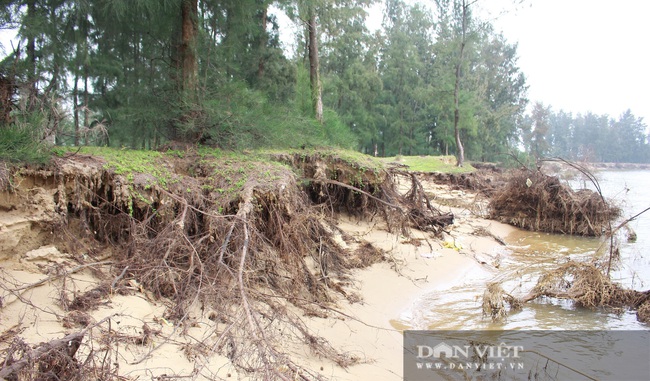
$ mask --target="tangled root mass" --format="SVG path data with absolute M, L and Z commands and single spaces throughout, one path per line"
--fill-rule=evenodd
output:
M 290 332 L 319 356 L 328 358 L 344 367 L 359 361 L 355 356 L 339 352 L 308 330 L 288 305 L 317 316 L 326 316 L 337 292 L 347 298 L 344 288 L 348 269 L 366 266 L 383 259 L 383 254 L 367 243 L 354 250 L 342 247 L 334 238 L 339 233 L 332 217 L 342 211 L 369 218 L 382 217 L 390 230 L 406 233 L 413 227 L 435 232 L 453 221 L 453 216 L 441 213 L 431 206 L 414 176 L 411 192 L 405 197 L 397 193 L 391 172 L 384 169 L 367 169 L 332 155 L 277 154 L 270 160 L 239 160 L 203 156 L 188 151 L 183 158 L 163 156 L 158 165 L 168 176 L 163 181 L 148 173 L 118 174 L 99 158 L 81 155 L 58 160 L 52 168 L 20 172 L 51 188 L 57 216 L 53 223 L 64 229 L 75 229 L 71 235 L 112 248 L 117 265 L 111 277 L 119 275 L 109 289 L 115 289 L 132 280 L 157 297 L 168 301 L 166 318 L 182 325 L 195 310 L 208 311 L 229 327 L 219 334 L 215 348 L 228 356 L 238 368 L 259 379 L 283 379 L 287 377 L 278 369 L 291 369 L 303 379 L 319 379 L 316 374 L 298 367 L 282 349 L 269 327 L 277 327 L 275 331 Z M 88 299 L 76 298 L 67 307 L 94 306 Z M 69 242 L 69 251 L 75 251 L 75 242 Z

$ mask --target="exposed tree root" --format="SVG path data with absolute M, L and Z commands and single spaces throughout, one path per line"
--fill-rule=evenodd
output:
M 648 292 L 624 289 L 610 280 L 602 271 L 592 264 L 570 261 L 554 270 L 545 274 L 540 278 L 530 294 L 522 298 L 522 302 L 530 301 L 540 296 L 544 296 L 570 299 L 580 306 L 588 308 L 611 308 L 626 307 L 635 308 L 648 299 Z
M 573 191 L 568 185 L 564 184 L 556 177 L 546 175 L 538 171 L 520 170 L 512 173 L 506 186 L 496 192 L 492 197 L 490 204 L 490 218 L 528 230 L 587 236 L 600 236 L 607 233 L 610 229 L 610 223 L 619 216 L 621 210 L 610 205 L 597 193 L 589 190 Z
M 13 341 L 3 352 L 3 361 L 0 370 L 0 380 L 42 380 L 47 381 L 70 380 L 74 381 L 95 380 L 105 380 L 110 381 L 127 380 L 117 374 L 118 370 L 110 360 L 114 350 L 114 345 L 107 345 L 100 348 L 94 348 L 90 336 L 98 335 L 110 338 L 110 321 L 114 317 L 110 316 L 79 331 L 71 333 L 59 339 L 56 339 L 31 347 L 18 336 L 14 336 Z M 108 332 L 102 327 L 108 325 Z
M 404 198 L 409 204 L 409 211 L 408 215 L 414 226 L 423 231 L 432 231 L 439 233 L 442 227 L 453 224 L 454 218 L 453 213 L 442 213 L 437 209 L 433 207 L 422 185 L 414 173 L 406 173 L 402 172 L 401 174 L 411 179 L 411 187 Z
M 440 173 L 436 172 L 420 173 L 418 175 L 439 184 L 449 185 L 453 189 L 474 191 L 486 197 L 491 197 L 493 193 L 503 187 L 505 184 L 503 171 L 495 166 L 488 166 L 474 165 L 480 163 L 472 163 L 473 166 L 477 168 L 477 172 L 465 173 Z
M 578 306 L 593 309 L 599 308 L 610 309 L 628 308 L 637 310 L 638 321 L 648 321 L 648 305 L 650 305 L 650 291 L 640 291 L 625 289 L 614 283 L 598 268 L 594 264 L 569 261 L 556 269 L 543 274 L 529 294 L 520 298 L 516 298 L 504 292 L 499 283 L 493 283 L 488 286 L 483 297 L 483 307 L 484 315 L 490 316 L 494 320 L 501 320 L 507 316 L 506 303 L 513 309 L 520 308 L 523 303 L 529 302 L 542 296 L 571 300 Z
M 337 351 L 327 342 L 309 331 L 294 310 L 308 315 L 327 316 L 339 294 L 353 302 L 359 298 L 344 291 L 348 269 L 367 266 L 384 259 L 384 253 L 364 242 L 355 251 L 342 247 L 334 238 L 339 233 L 332 219 L 333 212 L 344 211 L 363 217 L 381 216 L 391 230 L 407 234 L 410 227 L 436 232 L 453 221 L 453 215 L 441 213 L 432 207 L 416 177 L 412 176 L 412 189 L 405 198 L 397 192 L 392 173 L 382 169 L 365 169 L 355 163 L 317 154 L 309 156 L 284 156 L 275 158 L 292 165 L 299 175 L 279 163 L 203 157 L 188 152 L 183 160 L 165 158 L 159 164 L 171 173 L 165 184 L 147 174 L 135 173 L 129 178 L 107 169 L 101 160 L 81 155 L 57 161 L 57 168 L 23 173 L 49 185 L 54 191 L 58 216 L 53 223 L 76 231 L 69 235 L 113 246 L 115 266 L 109 282 L 63 303 L 66 310 L 82 310 L 95 307 L 98 301 L 133 280 L 156 297 L 169 302 L 165 317 L 184 329 L 193 315 L 205 313 L 215 322 L 214 335 L 201 344 L 205 353 L 215 351 L 228 357 L 233 364 L 254 379 L 319 379 L 318 374 L 300 367 L 285 350 L 287 342 L 308 347 L 313 353 L 346 367 L 360 361 L 357 357 Z M 84 317 L 68 314 L 69 326 L 84 324 Z M 147 335 L 132 340 L 147 342 Z

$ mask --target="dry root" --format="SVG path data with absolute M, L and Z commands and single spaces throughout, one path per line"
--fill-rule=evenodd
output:
M 506 318 L 509 310 L 516 310 L 521 309 L 521 301 L 509 294 L 505 292 L 498 282 L 492 282 L 488 284 L 483 296 L 482 307 L 484 317 L 489 317 L 494 321 L 500 321 Z M 509 309 L 505 306 L 509 304 Z
M 343 247 L 333 238 L 339 233 L 332 219 L 333 212 L 344 211 L 367 218 L 382 217 L 391 230 L 407 234 L 411 227 L 437 231 L 453 221 L 453 215 L 441 213 L 431 206 L 417 179 L 413 176 L 411 190 L 406 198 L 397 193 L 392 172 L 368 170 L 334 158 L 316 155 L 281 157 L 282 161 L 292 164 L 308 182 L 298 185 L 299 177 L 285 166 L 268 162 L 248 162 L 200 157 L 187 153 L 185 160 L 163 161 L 159 165 L 169 169 L 173 176 L 164 188 L 147 174 L 135 174 L 131 180 L 105 169 L 101 161 L 83 156 L 59 160 L 57 170 L 32 173 L 55 185 L 61 225 L 78 229 L 68 235 L 112 246 L 116 262 L 112 276 L 114 280 L 73 298 L 62 297 L 63 307 L 70 311 L 88 310 L 98 306 L 109 294 L 134 281 L 151 294 L 169 303 L 165 317 L 183 328 L 198 311 L 209 311 L 209 318 L 215 322 L 214 335 L 197 350 L 187 347 L 188 354 L 219 352 L 253 379 L 319 379 L 318 374 L 299 367 L 284 349 L 287 341 L 306 346 L 315 354 L 345 367 L 362 360 L 339 352 L 323 339 L 310 332 L 293 310 L 312 316 L 326 316 L 338 293 L 349 298 L 344 289 L 348 269 L 368 266 L 384 259 L 385 254 L 368 243 L 362 243 L 354 253 Z M 85 315 L 70 312 L 63 320 L 70 327 L 88 325 Z M 150 341 L 150 334 L 136 337 L 118 337 L 113 334 L 110 339 L 144 344 Z
M 85 337 L 85 330 L 67 335 L 62 338 L 43 343 L 33 348 L 17 337 L 7 349 L 3 351 L 4 358 L 0 374 L 0 380 L 42 380 L 46 381 L 65 380 L 81 381 L 86 380 L 121 380 L 116 374 L 116 369 L 112 368 L 112 364 L 102 363 L 102 358 L 99 353 L 90 351 L 83 362 L 79 361 L 77 354 Z
M 593 309 L 597 308 L 614 309 L 626 308 L 637 309 L 638 321 L 647 321 L 650 310 L 650 291 L 640 291 L 625 289 L 614 283 L 598 268 L 593 264 L 570 261 L 557 268 L 542 275 L 533 289 L 528 295 L 518 299 L 504 293 L 499 284 L 489 284 L 483 298 L 483 307 L 484 315 L 490 316 L 495 320 L 500 320 L 508 314 L 503 303 L 509 303 L 511 307 L 518 306 L 542 296 L 573 300 L 577 306 Z
M 619 216 L 620 210 L 606 203 L 598 193 L 588 190 L 573 191 L 569 186 L 563 183 L 556 177 L 546 175 L 538 171 L 520 170 L 512 173 L 507 185 L 493 194 L 490 204 L 490 218 L 528 230 L 587 236 L 600 236 L 610 231 L 610 223 Z
M 525 297 L 523 301 L 534 299 L 540 296 L 545 296 L 572 299 L 578 305 L 588 308 L 609 307 L 618 307 L 630 305 L 633 301 L 636 291 L 626 290 L 615 284 L 595 266 L 591 264 L 571 261 L 543 275 L 529 295 Z
M 640 322 L 649 323 L 650 323 L 650 300 L 647 299 L 638 307 L 637 312 L 637 318 Z

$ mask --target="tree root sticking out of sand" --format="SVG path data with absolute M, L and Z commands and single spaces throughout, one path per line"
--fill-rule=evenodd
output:
M 64 158 L 53 171 L 22 172 L 21 176 L 34 176 L 40 182 L 54 184 L 59 221 L 52 222 L 70 232 L 69 236 L 112 247 L 114 273 L 105 277 L 114 281 L 102 285 L 99 296 L 110 297 L 110 292 L 134 282 L 150 295 L 168 304 L 164 318 L 174 323 L 173 335 L 186 333 L 197 315 L 207 315 L 214 323 L 213 334 L 186 350 L 194 355 L 223 354 L 240 371 L 256 380 L 322 379 L 317 372 L 302 368 L 290 355 L 288 345 L 307 349 L 316 356 L 328 359 L 344 368 L 362 361 L 358 356 L 341 352 L 309 330 L 297 314 L 326 317 L 336 306 L 337 294 L 355 303 L 359 296 L 348 295 L 343 287 L 349 283 L 348 270 L 369 265 L 385 257 L 381 252 L 363 245 L 357 250 L 343 247 L 335 239 L 338 231 L 328 211 L 345 211 L 365 217 L 382 216 L 390 230 L 407 234 L 411 227 L 436 232 L 453 221 L 453 215 L 441 213 L 431 206 L 416 177 L 412 177 L 411 192 L 405 197 L 397 193 L 390 171 L 367 170 L 349 163 L 316 155 L 296 161 L 296 157 L 282 159 L 300 167 L 301 178 L 284 166 L 268 162 L 240 163 L 231 160 L 198 158 L 187 152 L 187 157 L 174 163 L 162 161 L 160 167 L 171 168 L 172 175 L 164 187 L 143 174 L 134 174 L 132 181 L 107 169 L 102 162 L 91 157 Z M 143 336 L 126 338 L 111 332 L 106 333 L 107 357 L 113 341 L 126 340 L 135 344 L 150 342 L 152 331 L 143 325 Z M 93 309 L 97 304 L 83 296 L 62 303 L 62 308 L 70 309 L 77 304 Z M 129 364 L 137 364 L 146 360 L 169 336 L 143 356 Z M 118 374 L 102 364 L 104 374 Z M 88 342 L 89 352 L 98 351 Z M 70 164 L 76 160 L 82 161 L 83 165 Z

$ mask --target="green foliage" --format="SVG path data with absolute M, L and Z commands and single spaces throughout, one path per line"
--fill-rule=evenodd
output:
M 356 149 L 358 145 L 357 136 L 351 132 L 350 128 L 344 123 L 336 112 L 327 108 L 324 112 L 324 122 L 322 127 L 324 130 L 324 135 L 323 142 L 319 145 L 330 145 L 346 149 Z
M 378 111 L 385 117 L 378 121 L 380 149 L 382 155 L 406 154 L 410 155 L 422 152 L 426 141 L 425 134 L 429 110 L 427 106 L 431 99 L 431 88 L 426 75 L 433 51 L 430 37 L 433 31 L 433 26 L 430 15 L 418 6 L 410 7 L 400 1 L 390 1 L 386 9 L 385 20 L 385 43 L 382 47 L 382 55 L 384 59 L 380 62 L 379 71 L 383 85 L 383 90 L 380 95 Z
M 540 112 L 535 113 L 523 124 L 533 126 L 524 130 L 523 136 L 531 138 L 524 140 L 528 151 L 538 155 L 540 141 L 544 149 L 539 156 L 561 157 L 569 160 L 599 162 L 620 162 L 641 163 L 650 162 L 650 142 L 647 135 L 647 124 L 628 110 L 615 119 L 607 115 L 598 115 L 591 113 L 574 116 L 561 110 L 555 113 L 549 106 L 537 106 L 546 112 L 542 114 L 545 124 L 536 123 L 535 116 L 540 117 Z
M 466 164 L 462 167 L 456 166 L 456 158 L 452 156 L 397 156 L 383 159 L 387 162 L 396 162 L 407 166 L 409 170 L 421 172 L 431 172 L 454 173 L 468 173 L 476 170 L 470 164 Z
M 30 129 L 11 126 L 0 127 L 0 161 L 16 163 L 23 163 L 42 164 L 47 162 L 50 158 L 50 154 L 47 146 L 40 141 Z
M 126 148 L 121 149 L 104 147 L 83 147 L 79 152 L 102 158 L 106 161 L 105 167 L 113 170 L 116 174 L 125 176 L 129 181 L 133 181 L 136 174 L 144 174 L 152 176 L 158 184 L 165 188 L 172 180 L 172 172 L 162 164 L 161 158 L 163 154 L 161 152 L 148 150 L 134 150 Z M 73 148 L 67 148 L 68 152 L 77 151 Z
M 314 146 L 331 145 L 352 148 L 356 147 L 356 138 L 340 120 L 336 113 L 327 110 L 322 126 L 303 112 L 312 112 L 304 109 L 300 103 L 284 104 L 270 101 L 261 91 L 252 90 L 243 82 L 225 82 L 202 104 L 202 108 L 199 112 L 201 118 L 196 118 L 192 127 L 185 133 L 198 132 L 206 144 L 228 149 L 241 150 L 247 148 L 262 148 L 267 147 L 288 148 L 306 145 Z
M 454 97 L 456 66 L 460 61 L 459 125 L 468 160 L 498 161 L 504 153 L 518 150 L 523 141 L 534 143 L 526 151 L 533 156 L 555 155 L 605 161 L 650 161 L 645 123 L 629 113 L 616 120 L 593 114 L 578 116 L 551 113 L 524 118 L 526 82 L 517 62 L 517 48 L 472 13 L 475 3 L 470 2 L 464 38 L 461 0 L 435 0 L 432 7 L 404 0 L 385 0 L 384 28 L 371 34 L 366 27 L 366 9 L 376 0 L 289 0 L 285 1 L 235 0 L 188 2 L 177 0 L 66 0 L 8 0 L 0 13 L 0 26 L 17 28 L 21 49 L 1 59 L 2 74 L 11 81 L 10 97 L 1 101 L 14 105 L 11 115 L 17 131 L 34 130 L 35 140 L 54 133 L 56 145 L 100 145 L 154 150 L 174 140 L 237 150 L 266 147 L 339 146 L 385 156 L 451 154 L 456 150 L 454 136 Z M 315 121 L 306 44 L 305 16 L 316 16 L 324 110 L 323 123 Z M 288 57 L 280 42 L 281 28 L 269 5 L 281 7 L 295 23 L 296 56 Z M 181 9 L 182 4 L 198 4 L 189 17 Z M 182 34 L 187 21 L 196 33 Z M 462 61 L 459 56 L 461 41 L 466 42 Z

